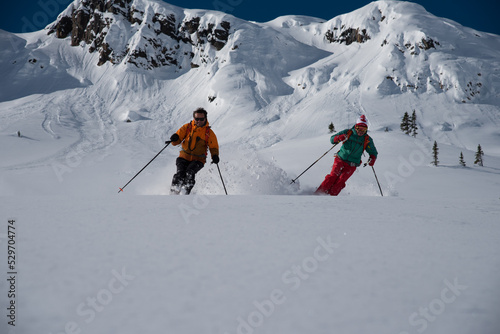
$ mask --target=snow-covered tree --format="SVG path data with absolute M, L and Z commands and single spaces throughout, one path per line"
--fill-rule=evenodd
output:
M 476 152 L 474 164 L 476 164 L 480 166 L 483 166 L 483 159 L 484 153 L 482 149 L 480 144 L 479 144 Z
M 408 112 L 405 112 L 404 117 L 403 115 L 402 121 L 400 125 L 400 127 L 401 131 L 405 133 L 405 134 L 409 134 L 410 128 L 410 118 Z
M 439 164 L 438 155 L 438 150 L 439 152 L 438 146 L 436 141 L 435 141 L 432 149 L 433 153 L 433 159 L 432 164 L 436 166 Z
M 330 133 L 334 133 L 335 132 L 335 128 L 333 123 L 332 121 L 328 127 Z
M 461 151 L 459 158 L 459 164 L 464 167 L 466 166 L 466 162 L 464 161 L 464 157 L 462 152 Z
M 410 121 L 410 130 L 413 137 L 416 137 L 418 128 L 416 121 L 417 117 L 416 115 L 416 111 L 414 109 L 411 117 L 409 121 Z

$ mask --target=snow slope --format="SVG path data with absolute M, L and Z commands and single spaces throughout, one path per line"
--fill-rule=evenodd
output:
M 500 266 L 498 258 L 500 231 L 498 227 L 499 199 L 441 199 L 351 196 L 332 198 L 324 196 L 129 196 L 64 197 L 2 198 L 2 206 L 16 218 L 19 259 L 18 270 L 18 322 L 14 333 L 153 333 L 164 332 L 187 333 L 364 333 L 497 333 L 500 326 L 498 313 Z
M 498 219 L 500 194 L 500 37 L 473 30 L 426 12 L 422 7 L 408 2 L 378 1 L 329 21 L 303 16 L 285 16 L 266 23 L 247 22 L 223 13 L 179 8 L 159 1 L 135 0 L 121 3 L 136 9 L 134 24 L 119 14 L 102 13 L 110 22 L 105 38 L 120 56 L 99 66 L 100 54 L 90 51 L 92 44 L 71 45 L 71 36 L 60 38 L 48 33 L 53 25 L 37 33 L 16 34 L 0 31 L 0 213 L 0 248 L 6 249 L 9 219 L 16 219 L 18 267 L 17 327 L 9 326 L 5 316 L 0 326 L 7 333 L 174 333 L 384 333 L 498 333 L 500 230 Z M 191 110 L 205 106 L 221 147 L 220 170 L 230 196 L 225 196 L 217 167 L 209 164 L 199 173 L 192 197 L 167 196 L 179 148 L 169 147 L 121 193 L 117 191 L 163 148 L 165 139 L 190 119 Z M 328 125 L 332 121 L 338 131 L 352 126 L 359 115 L 366 114 L 379 156 L 374 169 L 359 167 L 339 197 L 310 196 L 331 168 L 335 148 L 290 186 L 290 182 L 330 148 Z M 219 50 L 208 43 L 190 44 L 156 32 L 160 24 L 152 19 L 172 15 L 180 25 L 200 17 L 200 29 L 227 22 L 232 26 L 226 45 Z M 153 68 L 146 58 L 137 66 L 126 62 L 132 51 L 146 48 L 149 56 L 160 57 L 153 45 L 160 43 L 178 51 L 178 65 Z M 415 139 L 398 130 L 402 115 L 416 110 L 419 132 Z M 2 279 L 0 304 L 7 316 L 9 281 Z M 485 152 L 483 168 L 472 163 L 479 143 Z M 431 166 L 433 141 L 438 142 L 440 165 Z M 86 4 L 76 0 L 59 19 Z M 467 167 L 457 163 L 462 151 Z M 200 30 L 188 36 L 196 41 Z M 2 271 L 7 275 L 5 252 Z M 384 196 L 379 193 L 375 171 Z

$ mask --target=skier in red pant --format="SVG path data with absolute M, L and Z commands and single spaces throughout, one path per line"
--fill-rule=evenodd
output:
M 361 165 L 361 157 L 365 149 L 369 155 L 368 165 L 373 166 L 378 154 L 372 139 L 367 133 L 368 127 L 367 121 L 365 116 L 361 115 L 353 128 L 344 130 L 332 136 L 330 140 L 332 144 L 343 142 L 342 146 L 335 158 L 331 173 L 326 176 L 320 187 L 316 190 L 316 194 L 328 194 L 336 197 L 344 187 L 346 182 L 353 174 L 357 167 Z

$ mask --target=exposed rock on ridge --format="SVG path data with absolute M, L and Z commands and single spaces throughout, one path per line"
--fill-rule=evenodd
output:
M 357 29 L 351 28 L 344 29 L 344 26 L 339 35 L 337 27 L 332 30 L 328 30 L 325 35 L 326 40 L 332 43 L 344 43 L 349 46 L 352 42 L 363 43 L 370 39 L 370 37 L 367 33 L 366 29 L 360 30 L 358 27 Z
M 231 25 L 227 20 L 219 23 L 215 21 L 202 24 L 199 16 L 190 18 L 177 16 L 173 13 L 156 12 L 152 15 L 134 7 L 134 0 L 83 0 L 74 3 L 70 15 L 63 15 L 49 29 L 48 35 L 55 33 L 56 38 L 64 39 L 71 35 L 71 46 L 79 46 L 83 43 L 89 46 L 89 53 L 100 52 L 98 65 L 102 65 L 108 62 L 115 64 L 125 61 L 139 67 L 149 69 L 165 66 L 176 66 L 180 67 L 187 62 L 186 57 L 192 59 L 194 55 L 194 46 L 202 46 L 207 44 L 219 51 L 226 45 L 229 38 Z M 140 34 L 140 41 L 131 42 L 135 33 Z M 119 38 L 109 36 L 112 29 L 119 30 L 116 34 Z

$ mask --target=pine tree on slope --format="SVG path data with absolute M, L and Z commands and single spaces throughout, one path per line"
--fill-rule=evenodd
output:
M 417 132 L 418 128 L 416 122 L 417 117 L 416 114 L 415 110 L 414 109 L 411 117 L 410 120 L 410 129 L 412 133 L 412 136 L 415 137 L 419 133 Z
M 402 121 L 400 125 L 400 127 L 401 131 L 405 133 L 405 134 L 409 134 L 410 125 L 410 121 L 408 113 L 409 112 L 405 112 L 404 117 L 403 115 Z
M 437 142 L 435 141 L 432 149 L 433 153 L 433 159 L 432 164 L 436 166 L 438 166 L 439 162 L 438 158 L 438 154 L 439 148 L 438 150 Z
M 332 121 L 328 127 L 329 129 L 329 133 L 331 133 L 335 132 L 335 128 L 333 123 Z
M 480 144 L 479 143 L 475 157 L 475 159 L 474 164 L 478 164 L 479 166 L 483 166 L 483 159 L 484 153 L 482 149 Z
M 459 164 L 464 167 L 466 166 L 466 162 L 464 160 L 463 152 L 461 152 L 459 158 Z

